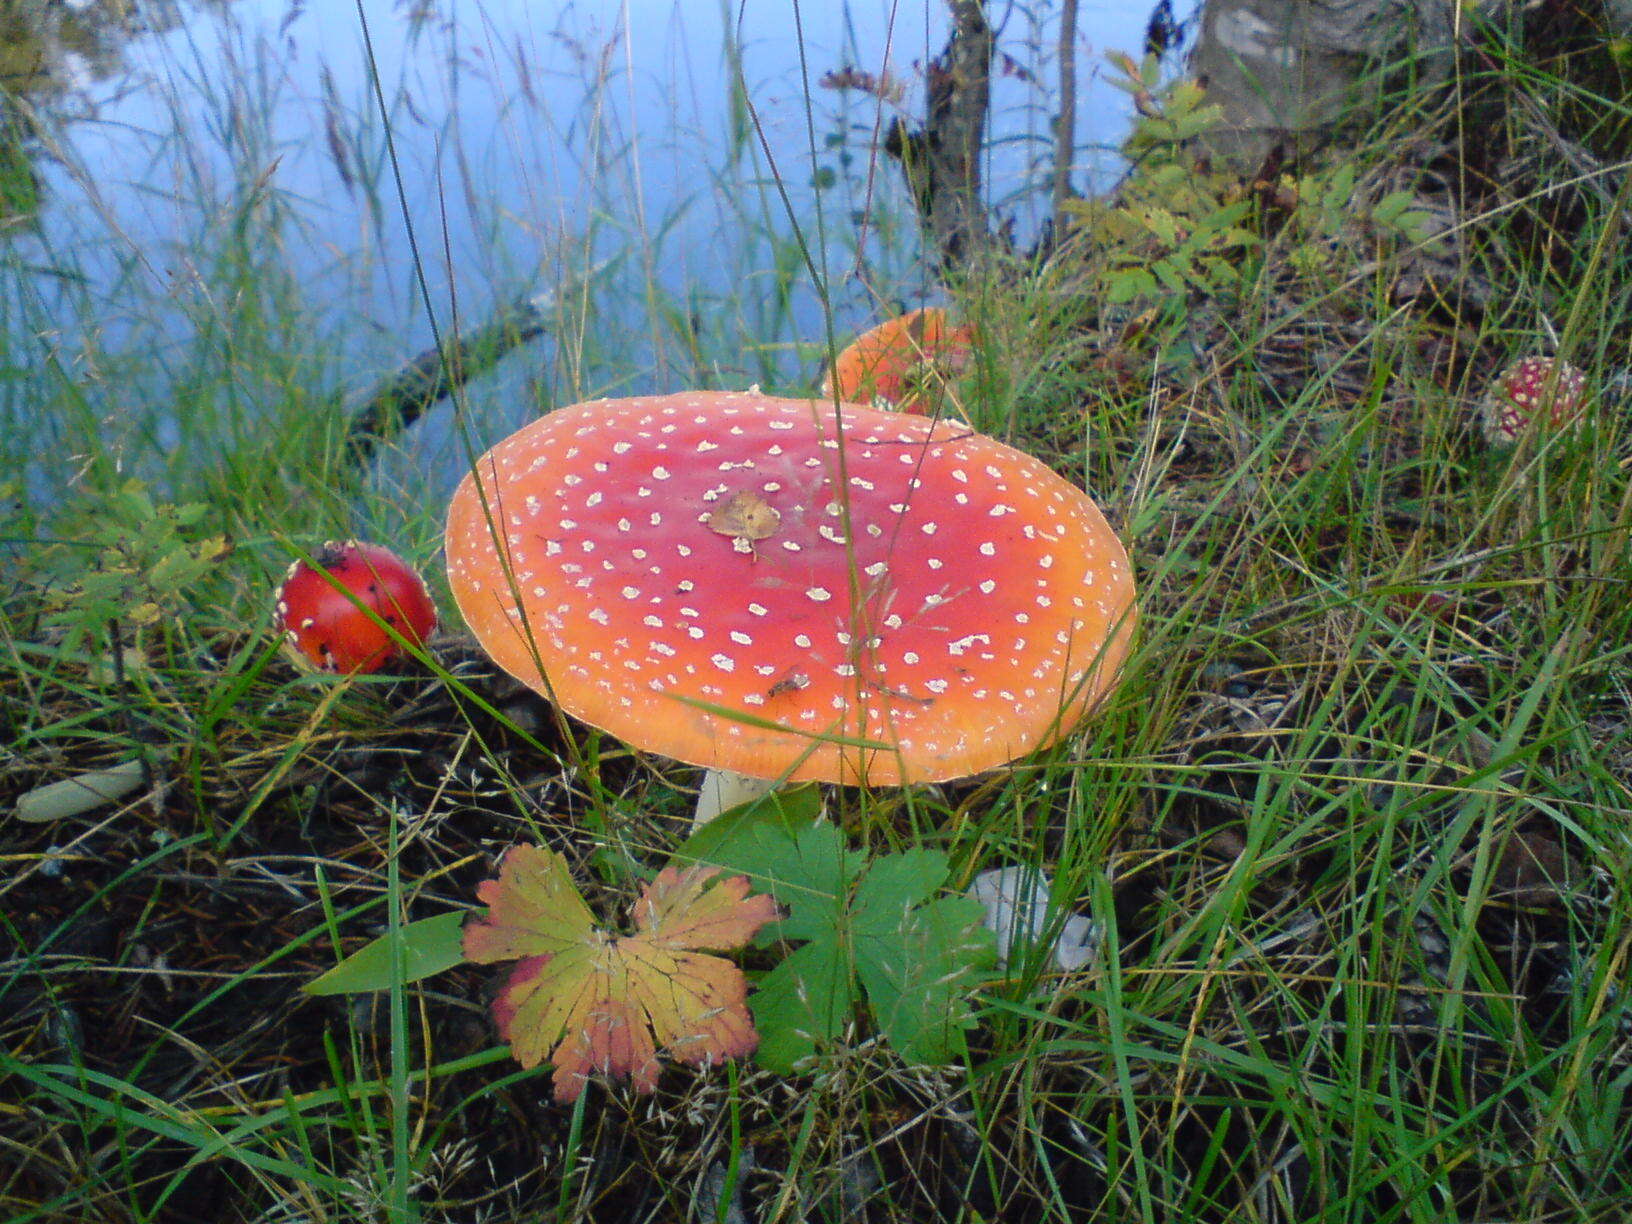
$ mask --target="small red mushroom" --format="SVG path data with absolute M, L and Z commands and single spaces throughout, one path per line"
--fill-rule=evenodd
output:
M 420 645 L 437 626 L 437 613 L 419 573 L 386 548 L 356 541 L 326 542 L 311 561 L 293 562 L 276 595 L 277 624 L 296 656 L 327 672 L 376 672 L 400 654 L 399 644 L 383 626 L 391 626 L 405 641 Z
M 850 402 L 893 408 L 907 414 L 932 416 L 939 415 L 949 384 L 961 376 L 972 361 L 975 337 L 972 326 L 952 324 L 945 309 L 923 308 L 889 320 L 865 332 L 841 352 L 823 384 L 822 394 Z
M 1535 418 L 1544 416 L 1551 427 L 1577 429 L 1582 423 L 1586 377 L 1581 371 L 1552 357 L 1534 356 L 1525 358 L 1510 366 L 1492 383 L 1484 398 L 1481 415 L 1482 433 L 1491 446 L 1512 445 Z

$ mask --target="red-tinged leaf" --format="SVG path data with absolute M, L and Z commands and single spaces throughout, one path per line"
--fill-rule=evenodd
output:
M 637 928 L 672 948 L 725 949 L 740 946 L 752 938 L 762 926 L 780 915 L 773 897 L 763 894 L 749 899 L 750 882 L 743 876 L 732 877 L 709 887 L 710 881 L 720 873 L 718 867 L 694 865 L 684 870 L 667 867 L 644 889 L 633 910 Z
M 637 934 L 621 937 L 597 930 L 559 855 L 538 847 L 520 846 L 504 857 L 499 880 L 483 882 L 478 893 L 490 906 L 490 917 L 467 928 L 464 945 L 469 958 L 483 962 L 521 957 L 493 1004 L 496 1024 L 524 1068 L 552 1060 L 555 1098 L 563 1103 L 576 1099 L 590 1075 L 629 1076 L 637 1091 L 652 1092 L 660 1069 L 659 1050 L 696 1067 L 752 1053 L 758 1040 L 746 1005 L 747 985 L 740 971 L 729 961 L 697 951 L 739 946 L 780 913 L 770 896 L 749 897 L 746 877 L 717 878 L 717 867 L 666 868 L 644 891 L 633 907 Z
M 523 844 L 513 847 L 502 859 L 499 878 L 478 884 L 478 898 L 489 907 L 488 919 L 467 925 L 464 935 L 464 956 L 470 961 L 485 963 L 558 953 L 582 941 L 593 929 L 593 916 L 575 889 L 559 855 L 537 846 Z

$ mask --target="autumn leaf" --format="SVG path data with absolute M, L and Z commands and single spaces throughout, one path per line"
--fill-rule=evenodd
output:
M 551 1060 L 555 1098 L 562 1103 L 576 1099 L 590 1075 L 629 1076 L 638 1092 L 653 1092 L 660 1067 L 658 1051 L 696 1067 L 752 1053 L 759 1041 L 746 1005 L 747 981 L 732 962 L 700 952 L 740 946 L 780 913 L 770 895 L 748 897 L 749 881 L 741 876 L 719 879 L 716 867 L 665 868 L 642 892 L 632 909 L 636 934 L 620 936 L 595 928 L 593 916 L 573 886 L 563 857 L 539 846 L 519 845 L 505 855 L 498 880 L 483 881 L 477 891 L 490 913 L 464 930 L 464 957 L 480 963 L 518 960 L 493 1006 L 496 1024 L 524 1069 Z

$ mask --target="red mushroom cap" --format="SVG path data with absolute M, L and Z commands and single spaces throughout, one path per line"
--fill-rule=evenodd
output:
M 886 784 L 967 776 L 1059 739 L 1112 684 L 1132 634 L 1133 588 L 1127 556 L 1090 498 L 1041 462 L 960 426 L 851 406 L 739 393 L 696 393 L 585 403 L 551 412 L 499 444 L 477 462 L 483 495 L 468 475 L 450 504 L 446 542 L 450 587 L 471 630 L 500 665 L 574 714 L 638 747 L 685 761 L 756 776 Z M 750 723 L 695 703 L 738 711 Z
M 945 309 L 923 308 L 886 321 L 859 336 L 839 354 L 821 389 L 824 396 L 868 405 L 880 401 L 907 414 L 932 415 L 945 396 L 947 383 L 960 375 L 973 353 L 974 331 L 969 325 L 952 325 Z
M 276 594 L 277 625 L 298 657 L 328 672 L 376 672 L 399 654 L 399 646 L 390 634 L 357 605 L 361 603 L 412 643 L 421 644 L 436 627 L 438 615 L 419 573 L 386 548 L 356 541 L 326 542 L 310 563 L 304 560 L 293 562 Z
M 1583 372 L 1552 357 L 1531 356 L 1511 365 L 1491 384 L 1482 405 L 1482 429 L 1487 442 L 1494 446 L 1509 445 L 1515 442 L 1534 419 L 1544 416 L 1551 427 L 1578 429 L 1583 418 L 1586 377 Z

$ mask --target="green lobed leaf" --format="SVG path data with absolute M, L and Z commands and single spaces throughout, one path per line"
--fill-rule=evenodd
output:
M 878 1028 L 908 1062 L 936 1064 L 953 1060 L 961 1051 L 963 1031 L 973 1024 L 969 996 L 986 969 L 995 964 L 996 950 L 992 934 L 981 925 L 983 907 L 970 897 L 948 897 L 905 911 L 897 928 L 887 934 L 873 929 L 856 943 L 856 968 Z
M 864 991 L 879 1032 L 909 1061 L 942 1063 L 958 1055 L 963 1030 L 972 1023 L 968 996 L 984 969 L 995 963 L 995 945 L 981 923 L 983 908 L 970 898 L 937 896 L 948 875 L 948 858 L 939 851 L 919 847 L 865 861 L 831 824 L 792 828 L 776 815 L 741 815 L 725 834 L 711 840 L 705 860 L 750 876 L 772 892 L 789 913 L 774 933 L 784 939 L 804 942 L 761 980 L 750 1002 L 762 1040 L 755 1058 L 767 1068 L 784 1074 L 839 1036 Z
M 840 943 L 811 943 L 803 944 L 760 980 L 749 1002 L 761 1040 L 754 1057 L 764 1068 L 780 1074 L 791 1074 L 800 1061 L 815 1054 L 820 1045 L 836 1042 L 856 1003 L 855 986 Z
M 831 824 L 813 824 L 791 829 L 774 818 L 741 821 L 733 835 L 717 843 L 701 860 L 730 872 L 748 875 L 757 889 L 768 890 L 790 914 L 769 933 L 790 940 L 836 940 L 838 923 L 857 866 L 856 857 L 846 846 L 842 833 Z
M 786 789 L 778 789 L 724 812 L 691 835 L 673 854 L 674 861 L 683 864 L 702 862 L 728 867 L 718 856 L 721 848 L 796 836 L 799 830 L 811 826 L 820 814 L 822 803 L 820 790 L 814 783 Z
M 462 930 L 467 914 L 461 910 L 447 913 L 405 924 L 397 932 L 402 950 L 401 967 L 403 984 L 418 981 L 450 968 L 463 961 Z M 388 990 L 393 983 L 391 934 L 387 933 L 365 945 L 301 989 L 310 994 L 323 996 Z

